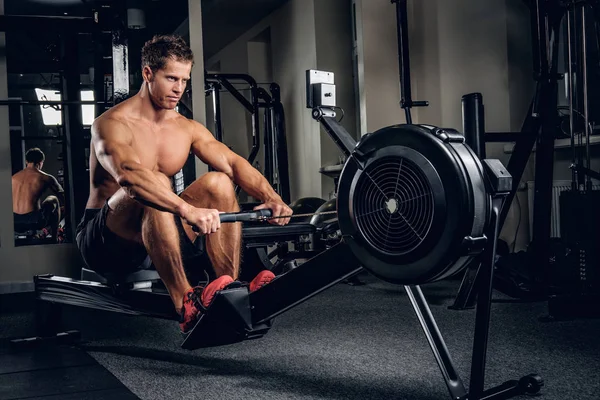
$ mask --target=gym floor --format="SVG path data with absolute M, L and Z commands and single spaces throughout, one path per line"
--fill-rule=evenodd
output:
M 121 315 L 74 308 L 65 308 L 66 327 L 81 330 L 82 340 L 77 346 L 18 351 L 9 350 L 8 338 L 31 336 L 33 332 L 33 314 L 25 311 L 3 311 L 0 315 L 0 399 L 177 399 L 190 398 L 223 399 L 415 399 L 429 400 L 450 398 L 438 367 L 403 288 L 363 275 L 364 287 L 339 284 L 276 318 L 270 332 L 262 339 L 190 352 L 181 349 L 177 324 L 171 321 Z M 486 383 L 486 388 L 532 373 L 539 373 L 545 381 L 540 400 L 598 400 L 600 391 L 600 320 L 585 319 L 565 321 L 542 322 L 539 317 L 546 315 L 546 304 L 519 302 L 495 292 L 490 331 Z M 422 287 L 464 383 L 468 386 L 475 310 L 451 311 L 446 308 L 453 303 L 460 281 L 445 281 Z

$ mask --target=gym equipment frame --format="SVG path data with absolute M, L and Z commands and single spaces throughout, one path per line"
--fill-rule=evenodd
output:
M 280 98 L 280 86 L 276 83 L 270 83 L 269 87 L 270 93 L 265 89 L 259 86 L 255 79 L 246 74 L 215 74 L 205 73 L 205 96 L 212 95 L 215 130 L 214 134 L 218 141 L 223 142 L 221 108 L 221 89 L 225 89 L 229 93 L 250 113 L 252 130 L 252 145 L 247 161 L 253 164 L 259 151 L 261 138 L 260 132 L 259 109 L 264 109 L 264 175 L 286 204 L 290 203 L 289 174 L 287 160 L 287 144 L 286 144 L 284 111 Z M 248 85 L 250 90 L 250 101 L 234 86 L 234 82 L 242 82 Z M 235 191 L 240 191 L 238 186 Z

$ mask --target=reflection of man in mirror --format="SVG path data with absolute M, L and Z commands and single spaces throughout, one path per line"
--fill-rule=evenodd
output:
M 56 238 L 60 219 L 60 204 L 64 202 L 64 191 L 55 177 L 42 171 L 45 155 L 39 148 L 31 148 L 26 153 L 26 167 L 12 176 L 12 191 L 15 231 L 19 232 L 42 229 L 49 226 L 54 238 Z M 42 196 L 47 191 L 54 193 L 42 200 Z

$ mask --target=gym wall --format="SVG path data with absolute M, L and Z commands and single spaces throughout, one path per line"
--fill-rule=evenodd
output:
M 340 124 L 354 137 L 358 139 L 355 90 L 354 86 L 352 50 L 353 42 L 352 17 L 351 1 L 345 0 L 330 0 L 325 2 L 318 2 L 319 6 L 315 16 L 315 20 L 317 43 L 317 69 L 327 71 L 333 71 L 335 75 L 337 105 L 344 109 L 344 117 Z M 342 154 L 329 135 L 322 128 L 320 137 L 321 145 L 321 166 L 335 165 L 339 163 L 339 158 Z M 321 176 L 322 198 L 329 199 L 335 195 L 335 187 L 332 177 Z
M 423 0 L 409 2 L 409 42 L 410 46 L 412 93 L 413 100 L 426 100 L 430 102 L 429 107 L 412 109 L 413 122 L 462 129 L 461 96 L 473 92 L 482 92 L 486 109 L 486 130 L 500 132 L 519 131 L 533 94 L 534 84 L 532 77 L 529 12 L 521 0 L 489 0 L 484 2 L 477 0 Z M 361 135 L 386 126 L 405 122 L 404 112 L 399 105 L 400 98 L 395 8 L 388 1 L 354 0 L 356 4 L 358 44 L 359 97 L 361 101 Z M 516 249 L 524 248 L 529 241 L 527 203 L 527 193 L 524 189 L 518 195 L 520 207 L 512 207 L 501 235 L 509 244 L 513 242 L 517 224 L 521 221 Z M 507 163 L 510 155 L 504 152 L 504 143 L 487 143 L 487 156 Z M 532 163 L 523 176 L 523 182 L 533 178 Z
M 336 163 L 341 154 L 328 136 L 312 118 L 306 106 L 305 71 L 309 69 L 321 69 L 336 73 L 337 104 L 344 108 L 345 116 L 342 125 L 352 133 L 356 133 L 356 121 L 351 59 L 352 51 L 350 2 L 346 0 L 335 0 L 320 2 L 317 10 L 314 0 L 291 0 L 251 28 L 228 46 L 206 61 L 207 66 L 219 66 L 220 72 L 248 73 L 260 82 L 261 76 L 278 83 L 281 87 L 282 102 L 286 113 L 286 127 L 288 147 L 291 199 L 312 196 L 328 198 L 334 188 L 332 179 L 318 174 L 319 167 Z M 229 138 L 241 132 L 250 135 L 243 111 L 235 111 L 235 115 L 223 116 L 223 128 L 226 143 L 235 143 Z M 210 102 L 207 108 L 207 115 L 212 115 Z M 239 143 L 249 142 L 239 136 Z M 231 109 L 240 109 L 239 105 L 231 105 Z M 222 111 L 230 106 L 223 104 Z M 263 160 L 259 154 L 258 160 Z

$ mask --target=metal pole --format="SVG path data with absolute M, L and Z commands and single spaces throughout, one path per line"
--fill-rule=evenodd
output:
M 221 113 L 220 90 L 220 84 L 215 83 L 212 84 L 213 96 L 213 111 L 215 127 L 215 134 L 218 141 L 223 142 L 222 121 Z
M 481 160 L 486 158 L 485 137 L 485 127 L 482 94 L 480 93 L 472 93 L 463 96 L 462 99 L 463 125 L 463 134 L 464 132 L 466 142 Z
M 23 106 L 29 105 L 34 106 L 46 105 L 50 106 L 75 105 L 106 105 L 111 103 L 100 101 L 88 101 L 74 100 L 70 101 L 64 100 L 17 100 L 8 98 L 10 99 L 0 100 L 0 106 L 20 105 Z
M 412 124 L 412 119 L 410 109 L 412 106 L 412 97 L 410 81 L 410 68 L 407 26 L 407 0 L 397 0 L 392 2 L 396 4 L 396 5 L 398 52 L 400 77 L 401 107 L 405 109 L 406 119 L 406 124 Z
M 572 11 L 570 7 L 567 12 L 567 39 L 568 63 L 569 107 L 569 124 L 572 154 L 572 181 L 571 186 L 572 190 L 577 190 L 577 169 L 575 168 L 576 162 L 575 134 L 574 121 L 574 104 L 573 98 L 574 92 L 573 85 L 574 81 L 573 76 L 572 31 L 571 21 L 572 15 Z
M 581 19 L 582 17 L 582 56 L 583 78 L 583 100 L 584 112 L 586 144 L 586 168 L 591 170 L 590 149 L 590 141 L 589 118 L 588 90 L 587 67 L 587 40 L 586 36 L 587 32 L 586 25 L 586 7 L 585 4 L 582 8 Z M 591 190 L 591 177 L 586 173 L 586 190 Z

